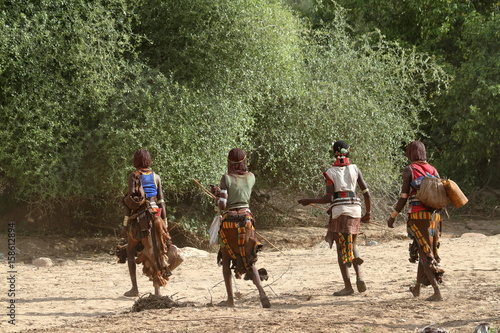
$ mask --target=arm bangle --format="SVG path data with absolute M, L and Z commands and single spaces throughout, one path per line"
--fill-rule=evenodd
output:
M 366 189 L 362 190 L 363 195 L 364 194 L 370 191 L 369 190 L 367 187 Z
M 220 193 L 222 194 L 223 193 L 227 193 L 227 189 L 221 189 Z
M 157 201 L 157 204 L 160 204 L 165 202 L 164 199 L 161 199 Z
M 127 216 L 125 216 L 123 222 L 123 226 L 127 227 L 126 226 L 128 225 L 129 217 Z
M 218 203 L 222 202 L 226 203 L 227 201 L 227 199 L 225 198 L 219 198 L 218 201 Z
M 391 215 L 392 218 L 396 218 L 398 216 L 399 212 L 398 213 L 395 209 L 391 214 Z

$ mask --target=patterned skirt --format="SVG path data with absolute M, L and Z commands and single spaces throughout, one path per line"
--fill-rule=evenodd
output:
M 439 242 L 440 223 L 441 223 L 439 214 L 433 214 L 429 212 L 423 211 L 422 212 L 412 213 L 410 215 L 407 224 L 407 229 L 409 237 L 413 240 L 409 247 L 409 261 L 414 263 L 418 261 L 424 265 L 428 265 L 434 273 L 438 283 L 441 283 L 444 270 L 439 267 L 440 259 L 438 254 Z M 424 274 L 417 279 L 425 285 L 430 285 L 428 280 Z M 419 251 L 425 255 L 420 256 Z
M 328 232 L 336 233 L 357 234 L 359 233 L 360 225 L 360 218 L 354 218 L 350 216 L 345 215 L 341 215 L 334 219 L 330 219 L 328 230 Z
M 359 234 L 360 224 L 360 218 L 356 218 L 346 215 L 341 215 L 338 217 L 330 220 L 330 221 L 327 233 L 324 240 L 329 243 L 330 248 L 331 248 L 335 239 L 338 241 L 342 254 L 342 262 L 350 266 L 351 263 L 361 264 L 363 261 L 359 258 L 355 257 L 354 249 L 353 236 Z
M 226 211 L 222 216 L 222 221 L 220 231 L 221 248 L 225 248 L 228 252 L 233 262 L 236 278 L 241 278 L 242 273 L 248 273 L 252 266 L 257 260 L 257 252 L 261 251 L 262 245 L 255 236 L 254 218 L 250 210 L 246 208 L 241 209 Z M 218 261 L 220 264 L 220 255 Z

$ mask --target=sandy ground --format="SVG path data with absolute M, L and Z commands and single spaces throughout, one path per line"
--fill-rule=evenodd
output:
M 473 227 L 456 232 L 445 226 L 440 252 L 443 267 L 446 271 L 442 288 L 443 302 L 429 302 L 424 299 L 432 294 L 432 288 L 423 288 L 421 298 L 414 298 L 407 290 L 414 283 L 417 266 L 408 261 L 408 244 L 403 223 L 391 230 L 363 224 L 364 235 L 360 236 L 360 254 L 365 261 L 362 266 L 368 290 L 364 293 L 346 297 L 336 297 L 331 294 L 343 287 L 334 250 L 328 248 L 323 241 L 324 228 L 299 228 L 259 232 L 282 251 L 278 251 L 269 246 L 260 254 L 257 266 L 267 268 L 271 278 L 263 284 L 273 306 L 269 309 L 263 309 L 260 304 L 257 291 L 250 281 L 235 280 L 236 305 L 233 309 L 217 306 L 226 297 L 221 268 L 216 265 L 216 254 L 192 248 L 183 248 L 185 262 L 176 270 L 162 293 L 189 306 L 130 312 L 136 299 L 122 296 L 130 287 L 127 266 L 89 241 L 79 240 L 57 241 L 18 237 L 14 281 L 8 265 L 6 236 L 0 241 L 0 251 L 5 255 L 0 261 L 1 298 L 0 302 L 3 315 L 0 324 L 0 331 L 39 332 L 287 332 L 419 332 L 428 325 L 450 332 L 463 332 L 472 333 L 477 325 L 487 321 L 491 326 L 489 332 L 498 332 L 500 327 L 500 246 L 499 221 L 468 223 Z M 141 294 L 146 296 L 153 292 L 152 283 L 139 274 L 139 286 Z M 39 267 L 32 264 L 33 257 L 50 257 L 55 265 L 49 267 Z M 15 325 L 9 324 L 9 306 L 15 301 Z M 11 288 L 16 292 L 14 298 L 8 295 Z

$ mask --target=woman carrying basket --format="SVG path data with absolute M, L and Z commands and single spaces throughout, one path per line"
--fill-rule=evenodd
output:
M 418 262 L 417 278 L 415 286 L 409 287 L 414 297 L 420 296 L 421 285 L 432 285 L 434 290 L 434 294 L 426 299 L 429 301 L 441 301 L 442 298 L 438 284 L 442 282 L 442 276 L 444 272 L 439 266 L 440 259 L 438 255 L 440 224 L 440 213 L 433 208 L 424 205 L 416 196 L 417 192 L 417 185 L 414 180 L 425 175 L 429 175 L 439 178 L 439 173 L 433 166 L 428 163 L 424 144 L 419 141 L 413 141 L 407 146 L 406 155 L 411 164 L 404 168 L 402 174 L 403 182 L 400 197 L 397 202 L 393 212 L 387 222 L 388 227 L 393 228 L 395 218 L 409 201 L 407 228 L 409 237 L 413 240 L 409 250 L 410 257 L 409 260 L 413 263 Z

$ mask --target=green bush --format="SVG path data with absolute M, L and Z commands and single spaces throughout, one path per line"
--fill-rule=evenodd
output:
M 184 200 L 200 200 L 192 195 L 199 191 L 191 181 L 193 177 L 205 184 L 218 182 L 227 168 L 226 155 L 231 148 L 238 146 L 250 152 L 250 170 L 257 174 L 259 189 L 280 187 L 285 191 L 319 192 L 323 190 L 321 173 L 331 162 L 328 152 L 333 141 L 344 138 L 352 145 L 353 161 L 359 164 L 373 192 L 381 196 L 395 192 L 400 167 L 404 162 L 401 146 L 419 134 L 419 121 L 428 115 L 432 99 L 448 79 L 432 58 L 389 41 L 377 32 L 357 37 L 353 35 L 342 7 L 333 7 L 330 22 L 299 17 L 280 1 L 245 0 L 189 1 L 129 1 L 121 0 L 79 1 L 5 1 L 0 13 L 0 189 L 14 206 L 14 199 L 31 203 L 45 212 L 39 218 L 46 218 L 48 212 L 65 213 L 68 226 L 74 220 L 100 226 L 116 225 L 120 219 L 120 200 L 126 185 L 126 175 L 133 170 L 132 155 L 139 148 L 149 149 L 154 162 L 153 169 L 162 176 L 165 191 L 172 205 Z M 196 217 L 190 216 L 188 226 L 192 229 Z M 311 13 L 317 13 L 322 8 L 314 6 Z

